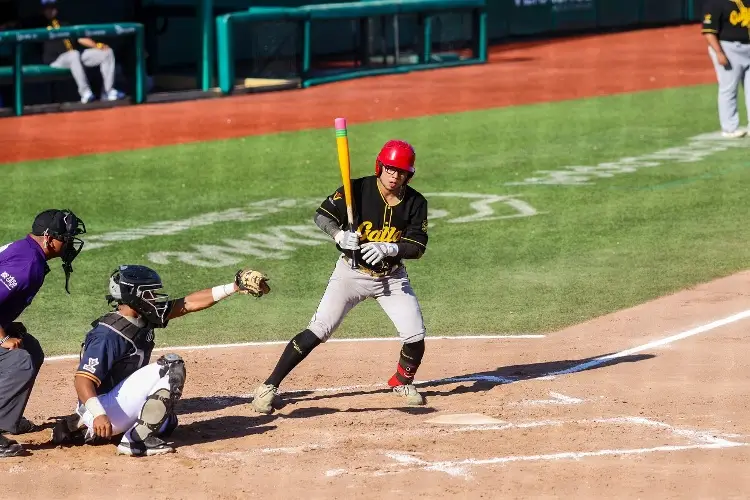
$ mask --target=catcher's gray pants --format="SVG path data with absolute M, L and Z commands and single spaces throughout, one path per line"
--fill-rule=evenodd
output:
M 342 254 L 338 260 L 317 310 L 308 325 L 308 329 L 324 342 L 334 333 L 350 310 L 358 304 L 368 298 L 375 298 L 396 328 L 400 337 L 404 343 L 413 343 L 424 339 L 425 329 L 420 306 L 404 266 L 399 267 L 393 273 L 381 278 L 374 277 L 357 270 L 353 270 Z
M 737 104 L 738 89 L 741 81 L 743 84 L 747 109 L 750 116 L 750 44 L 742 44 L 735 42 L 719 41 L 729 61 L 730 67 L 726 68 L 719 65 L 714 50 L 709 47 L 709 53 L 716 72 L 718 83 L 718 108 L 721 127 L 724 132 L 734 132 L 740 127 L 740 119 Z
M 112 90 L 114 84 L 115 70 L 115 58 L 113 50 L 109 48 L 102 49 L 90 48 L 81 52 L 74 50 L 68 51 L 60 55 L 50 66 L 58 68 L 69 68 L 78 87 L 79 96 L 83 97 L 91 93 L 91 90 L 85 73 L 84 66 L 89 67 L 95 67 L 99 65 L 103 80 L 103 88 L 106 93 Z
M 44 361 L 44 354 L 40 344 L 32 335 L 25 332 L 22 336 L 23 343 L 21 348 L 10 350 L 0 347 L 0 430 L 15 433 L 26 406 L 38 373 Z

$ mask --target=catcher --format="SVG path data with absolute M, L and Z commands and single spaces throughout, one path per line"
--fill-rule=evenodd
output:
M 176 354 L 164 354 L 154 363 L 149 363 L 154 344 L 154 329 L 166 327 L 170 320 L 211 307 L 219 301 L 237 292 L 259 297 L 270 292 L 268 277 L 257 271 L 240 269 L 231 283 L 193 292 L 185 297 L 173 300 L 159 291 L 163 286 L 160 276 L 151 268 L 139 265 L 123 265 L 116 268 L 109 278 L 109 294 L 105 297 L 115 309 L 94 321 L 83 343 L 79 366 L 73 378 L 79 404 L 75 413 L 58 421 L 52 432 L 53 444 L 105 441 L 122 434 L 116 453 L 131 456 L 148 456 L 174 452 L 174 448 L 161 438 L 169 436 L 178 424 L 174 406 L 181 396 L 187 372 L 182 358 Z

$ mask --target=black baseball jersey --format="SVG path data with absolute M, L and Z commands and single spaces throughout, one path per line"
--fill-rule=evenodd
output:
M 750 43 L 750 11 L 743 4 L 743 0 L 707 0 L 704 2 L 702 32 L 716 34 L 720 40 L 724 41 Z
M 355 226 L 360 233 L 360 244 L 375 242 L 400 243 L 397 257 L 387 257 L 372 267 L 361 258 L 362 250 L 357 250 L 359 264 L 375 271 L 382 272 L 401 262 L 404 242 L 419 247 L 419 257 L 426 250 L 428 239 L 427 201 L 419 192 L 407 185 L 404 188 L 404 196 L 398 204 L 392 207 L 387 204 L 377 185 L 377 177 L 373 175 L 352 180 L 352 194 Z M 348 229 L 348 220 L 343 185 L 323 201 L 316 212 L 322 215 L 331 218 L 343 229 Z M 353 251 L 343 250 L 337 245 L 338 249 L 351 258 Z
M 77 41 L 66 38 L 56 38 L 42 43 L 42 60 L 44 64 L 50 64 L 55 61 L 58 57 L 68 51 L 78 49 Z M 25 29 L 43 28 L 50 29 L 58 29 L 63 27 L 70 26 L 70 23 L 55 19 L 49 20 L 42 15 L 35 15 L 21 22 L 21 27 Z

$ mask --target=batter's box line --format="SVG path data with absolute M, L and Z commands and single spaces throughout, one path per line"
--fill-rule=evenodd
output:
M 640 455 L 661 452 L 672 452 L 699 449 L 720 449 L 745 446 L 749 443 L 736 442 L 721 438 L 707 431 L 677 428 L 666 423 L 642 417 L 625 416 L 625 417 L 591 419 L 571 421 L 567 423 L 596 423 L 641 425 L 666 430 L 677 436 L 691 440 L 691 444 L 681 445 L 668 445 L 646 448 L 622 449 L 608 449 L 578 452 L 574 451 L 532 455 L 515 455 L 482 459 L 473 458 L 451 461 L 431 461 L 422 459 L 412 454 L 392 451 L 383 453 L 398 465 L 398 472 L 404 472 L 414 468 L 442 472 L 455 477 L 462 477 L 467 480 L 471 480 L 470 467 L 499 465 L 516 462 L 554 461 L 563 460 L 579 460 L 591 457 Z M 500 426 L 476 426 L 475 430 L 504 430 L 510 428 L 507 424 Z M 559 421 L 538 422 L 541 425 L 560 425 Z M 376 474 L 381 474 L 385 471 L 377 471 Z

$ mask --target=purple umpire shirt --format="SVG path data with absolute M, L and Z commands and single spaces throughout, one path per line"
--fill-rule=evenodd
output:
M 42 248 L 30 235 L 24 238 L 0 247 L 0 326 L 5 328 L 18 317 L 31 302 L 43 284 L 45 276 L 49 270 Z

